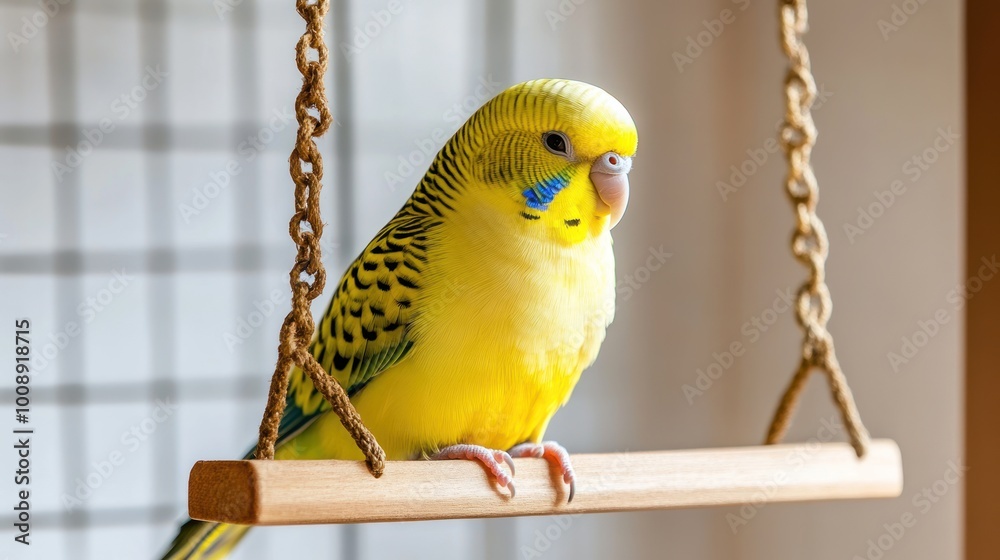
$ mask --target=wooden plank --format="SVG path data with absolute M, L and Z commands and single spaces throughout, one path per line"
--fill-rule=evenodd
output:
M 580 454 L 572 458 L 577 477 L 577 491 L 573 503 L 566 504 L 566 487 L 543 459 L 515 459 L 517 494 L 512 500 L 505 489 L 498 488 L 480 465 L 470 461 L 389 461 L 382 479 L 374 479 L 360 462 L 338 461 L 202 461 L 193 467 L 189 483 L 189 515 L 196 519 L 258 525 L 345 523 L 604 512 L 774 502 L 897 497 L 902 491 L 902 470 L 899 448 L 891 440 L 876 440 L 864 461 L 859 461 L 846 443 L 788 444 L 756 447 L 607 454 Z
M 1000 87 L 1000 34 L 996 31 L 1000 18 L 1000 4 L 993 0 L 970 0 L 965 6 L 965 138 L 967 178 L 965 272 L 961 281 L 968 298 L 965 314 L 965 463 L 970 468 L 964 479 L 964 516 L 965 558 L 969 560 L 997 559 L 996 507 L 1000 496 L 1000 477 L 994 476 L 1000 469 L 1000 409 L 997 405 L 1000 383 L 996 365 L 1000 362 L 1000 286 L 990 265 L 1000 253 L 1000 191 L 997 187 L 997 156 L 1000 146 L 997 130 L 1000 125 L 1000 106 L 997 102 L 997 92 Z

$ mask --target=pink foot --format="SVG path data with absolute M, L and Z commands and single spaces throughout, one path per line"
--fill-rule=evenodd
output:
M 507 488 L 510 493 L 510 497 L 514 498 L 516 492 L 512 477 L 514 473 L 514 464 L 510 455 L 506 451 L 490 449 L 482 446 L 466 444 L 456 444 L 443 449 L 428 458 L 432 460 L 450 460 L 455 459 L 476 460 L 482 463 L 495 477 L 499 486 Z M 501 461 L 507 464 L 510 469 L 510 476 L 506 473 L 501 465 Z
M 571 463 L 569 454 L 566 449 L 553 440 L 540 443 L 526 443 L 520 444 L 510 449 L 509 453 L 511 457 L 527 457 L 544 458 L 559 469 L 565 483 L 569 484 L 570 488 L 567 503 L 572 502 L 575 492 L 575 476 Z

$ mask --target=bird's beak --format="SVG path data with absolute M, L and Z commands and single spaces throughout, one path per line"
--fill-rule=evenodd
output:
M 592 166 L 590 177 L 603 204 L 599 210 L 603 210 L 610 215 L 610 224 L 611 228 L 615 227 L 622 217 L 628 204 L 629 194 L 629 187 L 628 174 L 631 168 L 632 162 L 630 157 L 622 156 L 614 152 L 608 152 L 597 159 Z

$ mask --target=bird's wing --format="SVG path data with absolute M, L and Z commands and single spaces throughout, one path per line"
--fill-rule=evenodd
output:
M 312 355 L 341 385 L 351 397 L 383 371 L 405 359 L 415 346 L 410 327 L 414 312 L 413 306 L 421 285 L 421 276 L 427 262 L 428 232 L 441 223 L 423 213 L 415 214 L 409 204 L 384 227 L 343 275 L 311 346 Z M 330 407 L 305 373 L 296 367 L 291 373 L 285 412 L 279 426 L 278 445 L 301 431 Z

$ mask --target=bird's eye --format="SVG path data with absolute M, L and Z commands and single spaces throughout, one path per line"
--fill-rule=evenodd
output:
M 554 154 L 564 156 L 569 155 L 569 141 L 564 133 L 556 131 L 552 131 L 550 132 L 546 132 L 543 136 L 543 141 L 547 149 Z

